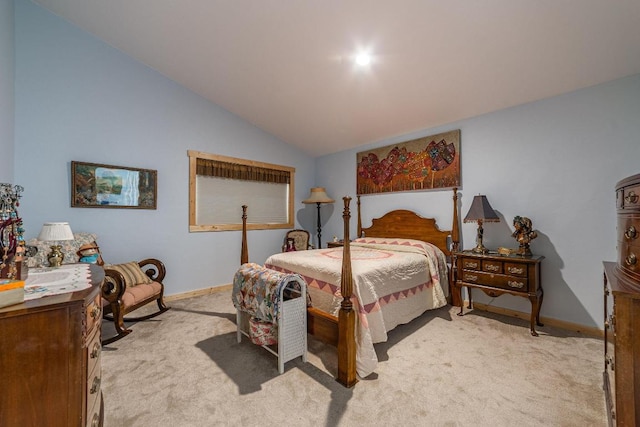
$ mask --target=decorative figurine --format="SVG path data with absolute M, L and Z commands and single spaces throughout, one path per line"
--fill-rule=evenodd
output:
M 285 252 L 287 252 L 296 251 L 295 242 L 294 238 L 288 237 L 286 240 L 286 245 Z
M 531 251 L 529 247 L 530 242 L 537 237 L 537 232 L 532 229 L 532 222 L 528 217 L 515 216 L 513 222 L 515 229 L 514 233 L 511 235 L 519 242 L 519 248 L 516 254 L 528 256 L 532 255 Z
M 81 246 L 77 252 L 77 254 L 79 257 L 79 262 L 85 263 L 96 264 L 100 265 L 100 266 L 104 265 L 103 259 L 102 259 L 98 245 L 94 241 L 93 243 L 85 244 Z
M 12 279 L 22 277 L 22 269 L 21 269 L 24 251 L 24 229 L 22 220 L 18 213 L 19 201 L 22 196 L 21 193 L 25 190 L 22 186 L 5 183 L 0 183 L 0 277 L 4 277 Z M 19 252 L 19 256 L 16 260 L 16 252 Z

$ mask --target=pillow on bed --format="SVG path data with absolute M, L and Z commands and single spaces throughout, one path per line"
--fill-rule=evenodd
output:
M 394 238 L 372 237 L 365 237 L 361 238 L 357 238 L 352 243 L 375 244 L 394 245 L 405 246 L 409 246 L 413 247 L 420 248 L 426 251 L 435 247 L 433 244 L 426 242 L 418 240 L 410 239 Z

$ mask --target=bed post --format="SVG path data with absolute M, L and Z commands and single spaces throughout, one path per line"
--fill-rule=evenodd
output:
M 362 229 L 361 212 L 360 199 L 360 195 L 357 195 L 357 233 L 356 238 L 358 238 L 362 237 Z
M 242 238 L 241 259 L 241 265 L 248 262 L 248 257 L 247 234 L 247 205 L 243 205 L 242 208 L 243 212 L 242 217 Z
M 452 251 L 458 251 L 459 243 L 459 231 L 458 208 L 458 199 L 457 188 L 453 188 L 453 214 L 452 237 Z
M 351 299 L 353 288 L 353 283 L 351 263 L 349 227 L 350 215 L 349 206 L 351 199 L 350 197 L 343 197 L 344 205 L 343 217 L 344 223 L 344 238 L 343 255 L 341 279 L 341 291 L 342 299 L 341 306 L 338 317 L 338 374 L 337 381 L 347 387 L 352 387 L 357 383 L 356 370 L 356 352 L 355 329 L 356 314 Z
M 452 237 L 451 257 L 450 255 L 451 263 L 451 268 L 449 272 L 449 293 L 451 296 L 451 304 L 458 307 L 462 307 L 462 301 L 461 290 L 454 285 L 457 278 L 457 258 L 455 254 L 459 249 L 459 242 L 460 238 L 459 233 L 458 204 L 458 199 L 457 188 L 453 188 L 453 214 Z

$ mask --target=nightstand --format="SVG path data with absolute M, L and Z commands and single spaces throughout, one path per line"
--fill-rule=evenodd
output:
M 327 248 L 334 248 L 341 247 L 344 245 L 343 241 L 330 241 L 328 242 L 327 243 Z
M 543 291 L 540 281 L 540 266 L 544 256 L 534 255 L 530 256 L 512 255 L 501 255 L 497 253 L 475 253 L 471 251 L 455 252 L 457 270 L 454 285 L 457 292 L 461 292 L 462 287 L 467 287 L 469 298 L 469 308 L 472 308 L 471 288 L 478 288 L 491 297 L 496 297 L 506 293 L 527 298 L 531 301 L 530 328 L 531 336 L 539 336 L 535 329 L 535 325 L 542 326 L 539 319 L 539 314 L 543 299 Z M 459 315 L 463 315 L 464 304 L 462 304 Z

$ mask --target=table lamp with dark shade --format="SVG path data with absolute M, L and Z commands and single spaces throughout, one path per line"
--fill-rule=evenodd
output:
M 321 238 L 321 226 L 320 205 L 324 203 L 334 203 L 335 201 L 328 196 L 324 187 L 315 187 L 311 188 L 309 197 L 301 202 L 307 204 L 311 204 L 315 203 L 317 206 L 317 225 L 318 245 L 318 249 L 322 249 Z
M 476 241 L 477 245 L 472 251 L 475 253 L 485 253 L 489 250 L 483 245 L 483 222 L 500 222 L 499 218 L 489 203 L 485 195 L 478 195 L 473 198 L 472 204 L 467 214 L 464 219 L 464 223 L 477 221 L 478 225 Z

